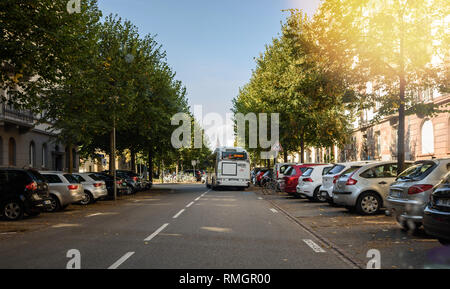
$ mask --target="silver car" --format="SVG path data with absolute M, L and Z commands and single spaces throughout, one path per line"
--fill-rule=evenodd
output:
M 61 172 L 49 172 L 43 171 L 39 173 L 41 173 L 45 178 L 48 184 L 51 201 L 52 204 L 49 207 L 47 211 L 52 212 L 58 211 L 64 209 L 71 204 L 80 202 L 84 196 L 84 190 L 83 186 L 73 175 Z
M 378 213 L 384 204 L 389 192 L 389 187 L 395 180 L 397 176 L 397 163 L 391 161 L 387 162 L 378 162 L 360 166 L 353 166 L 341 174 L 336 183 L 333 190 L 333 200 L 335 204 L 347 207 L 349 209 L 356 208 L 357 212 L 363 215 L 372 215 Z M 405 166 L 408 167 L 413 163 L 411 162 L 405 162 Z
M 83 185 L 84 191 L 84 198 L 80 202 L 83 206 L 94 202 L 102 198 L 107 197 L 108 193 L 105 182 L 92 173 L 76 173 L 72 175 Z
M 333 188 L 335 184 L 341 173 L 347 170 L 353 166 L 361 166 L 367 164 L 373 163 L 373 161 L 364 161 L 360 162 L 356 162 L 338 163 L 333 166 L 322 178 L 322 185 L 320 188 L 320 196 L 331 204 L 333 203 Z
M 445 175 L 450 169 L 450 159 L 420 161 L 415 163 L 414 165 L 402 173 L 390 187 L 389 195 L 387 198 L 387 208 L 405 230 L 416 230 L 422 225 L 424 209 L 429 201 L 433 189 L 440 184 Z

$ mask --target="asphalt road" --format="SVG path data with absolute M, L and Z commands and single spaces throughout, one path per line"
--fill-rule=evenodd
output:
M 1 222 L 0 231 L 0 268 L 41 268 L 64 269 L 70 259 L 66 256 L 69 250 L 74 249 L 81 253 L 81 269 L 99 268 L 140 269 L 253 269 L 354 268 L 352 263 L 333 249 L 327 247 L 317 238 L 251 190 L 243 191 L 209 191 L 202 185 L 157 185 L 152 191 L 139 194 L 117 202 L 100 202 L 86 208 L 70 206 L 68 211 L 55 214 L 46 214 L 16 223 Z

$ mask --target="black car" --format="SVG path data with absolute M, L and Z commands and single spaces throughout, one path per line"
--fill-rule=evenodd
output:
M 0 168 L 0 213 L 5 219 L 13 221 L 21 219 L 25 213 L 30 216 L 36 216 L 48 208 L 51 204 L 48 191 L 48 186 L 43 176 L 36 171 L 10 168 Z
M 448 175 L 442 184 L 435 189 L 431 196 L 430 202 L 426 208 L 424 212 L 423 226 L 427 234 L 437 237 L 442 244 L 449 245 L 450 243 L 450 175 Z
M 101 180 L 105 181 L 105 184 L 107 188 L 108 193 L 108 197 L 110 198 L 114 197 L 114 178 L 113 176 L 106 173 L 93 173 L 95 176 Z M 118 196 L 122 195 L 126 195 L 131 193 L 131 187 L 127 184 L 125 180 L 118 177 L 116 177 L 117 190 L 117 194 Z

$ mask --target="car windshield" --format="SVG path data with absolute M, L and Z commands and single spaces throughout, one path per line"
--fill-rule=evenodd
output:
M 323 175 L 329 174 L 327 173 L 334 167 L 325 167 L 322 172 L 322 176 Z
M 307 177 L 311 176 L 311 175 L 314 170 L 313 168 L 308 168 L 302 175 L 302 176 Z
M 338 174 L 343 170 L 345 169 L 345 166 L 341 165 L 334 165 L 328 172 L 327 174 L 332 175 Z
M 43 176 L 38 172 L 34 170 L 29 170 L 29 172 L 33 177 L 36 180 L 40 182 L 46 182 L 46 180 L 44 176 Z
M 344 171 L 341 175 L 341 177 L 345 177 L 351 174 L 361 168 L 361 166 L 353 166 Z
M 399 175 L 398 180 L 417 180 L 429 174 L 435 167 L 435 163 L 433 162 L 422 162 L 424 163 L 419 163 L 413 166 L 412 166 L 403 172 Z
M 82 176 L 74 174 L 73 177 L 77 179 L 79 183 L 80 182 L 81 184 L 81 182 L 85 182 L 86 181 Z
M 68 183 L 75 184 L 80 183 L 80 182 L 74 175 L 68 174 L 64 174 L 64 176 L 67 180 L 68 181 L 70 182 Z
M 89 177 L 93 179 L 95 181 L 99 181 L 104 180 L 102 178 L 94 174 L 90 174 Z

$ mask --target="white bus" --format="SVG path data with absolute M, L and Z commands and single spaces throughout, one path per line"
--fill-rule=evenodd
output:
M 250 187 L 250 163 L 248 154 L 245 149 L 236 147 L 221 147 L 216 149 L 213 155 L 213 167 L 209 169 L 206 181 L 206 187 L 216 189 L 220 187 L 235 187 L 244 189 Z

